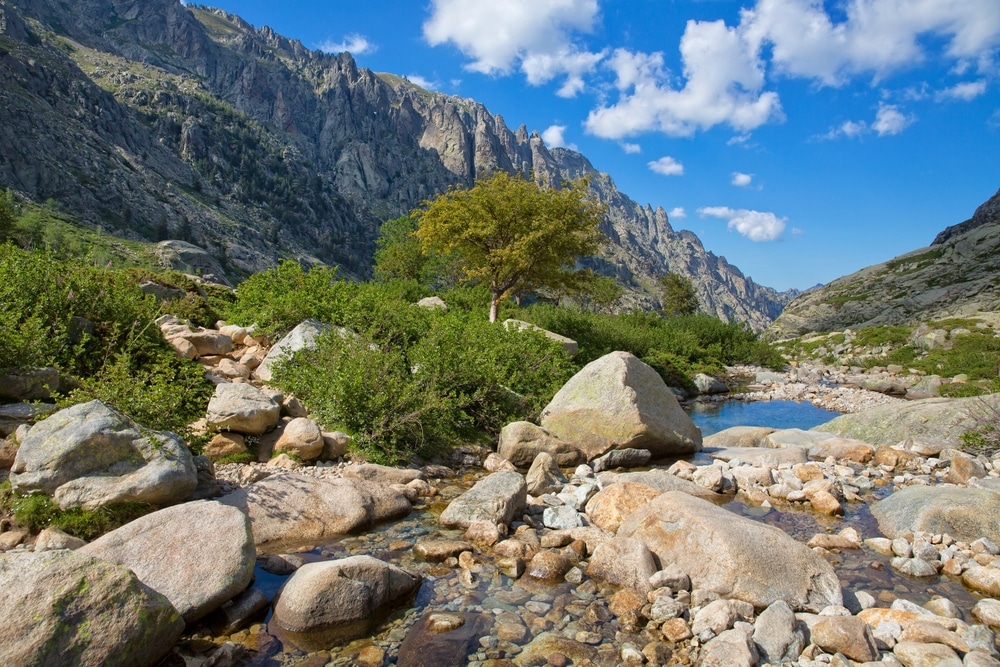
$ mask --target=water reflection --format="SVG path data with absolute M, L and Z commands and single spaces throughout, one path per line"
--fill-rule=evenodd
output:
M 702 431 L 704 437 L 734 426 L 765 426 L 777 429 L 796 428 L 809 429 L 841 415 L 839 413 L 816 407 L 810 403 L 781 400 L 748 402 L 735 400 L 723 401 L 694 401 L 684 406 L 693 421 Z

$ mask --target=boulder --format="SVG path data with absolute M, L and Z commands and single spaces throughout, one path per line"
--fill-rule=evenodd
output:
M 610 451 L 594 460 L 590 464 L 593 471 L 597 473 L 618 468 L 632 468 L 641 467 L 647 465 L 651 458 L 651 454 L 648 450 L 627 448 L 628 449 L 619 449 Z
M 175 506 L 152 513 L 125 525 L 80 548 L 79 553 L 127 567 L 147 586 L 165 596 L 188 624 L 203 617 L 243 591 L 253 578 L 255 551 L 248 518 L 235 508 L 212 501 L 196 501 Z
M 794 610 L 817 612 L 827 606 L 843 604 L 840 584 L 830 564 L 820 556 L 779 529 L 744 518 L 699 498 L 675 491 L 663 494 L 627 517 L 619 528 L 618 537 L 638 536 L 662 563 L 675 563 L 689 575 L 695 588 L 712 591 L 721 596 L 747 601 L 760 610 L 779 600 L 785 600 Z
M 567 337 L 541 328 L 531 323 L 514 319 L 506 319 L 503 324 L 508 331 L 523 331 L 528 330 L 542 333 L 544 336 L 562 345 L 564 352 L 570 356 L 574 356 L 578 353 L 579 349 L 577 342 Z
M 386 485 L 395 484 L 408 484 L 415 480 L 424 478 L 424 473 L 418 469 L 398 468 L 374 464 L 363 464 L 355 466 L 350 466 L 344 469 L 344 477 L 359 479 Z
M 0 400 L 7 401 L 23 401 L 46 400 L 51 398 L 52 393 L 57 392 L 60 387 L 60 377 L 57 369 L 50 367 L 44 367 L 10 372 L 0 375 Z
M 290 357 L 296 352 L 305 349 L 315 349 L 317 337 L 332 330 L 332 326 L 313 319 L 307 319 L 295 327 L 270 349 L 255 371 L 256 378 L 264 382 L 269 382 L 272 378 L 273 367 L 279 359 Z
M 876 446 L 891 446 L 908 439 L 943 442 L 955 447 L 961 446 L 960 436 L 978 425 L 976 416 L 984 409 L 1000 410 L 1000 393 L 987 396 L 955 399 L 945 398 L 931 398 L 912 401 L 896 402 L 856 413 L 843 415 L 816 427 L 812 430 L 858 439 Z
M 586 512 L 592 524 L 612 533 L 617 532 L 622 520 L 634 511 L 659 496 L 662 492 L 644 484 L 632 482 L 624 482 L 607 485 L 592 498 L 586 505 Z
M 723 632 L 709 640 L 702 650 L 698 665 L 702 667 L 753 667 L 757 665 L 759 656 L 752 638 L 753 626 L 743 622 L 740 626 Z
M 309 563 L 298 569 L 282 588 L 274 605 L 273 620 L 300 649 L 307 651 L 321 650 L 336 642 L 355 638 L 363 634 L 386 612 L 416 589 L 422 580 L 419 576 L 370 556 L 360 555 L 337 560 Z
M 56 405 L 37 403 L 14 403 L 0 405 L 0 438 L 16 433 L 19 428 L 29 425 L 57 411 Z
M 888 537 L 892 538 L 919 531 L 935 534 L 947 533 L 958 540 L 971 542 L 981 537 L 986 537 L 995 542 L 1000 542 L 1000 495 L 981 489 L 946 486 L 928 486 L 912 485 L 899 490 L 872 506 L 872 513 L 878 522 L 879 530 Z
M 442 526 L 468 528 L 473 521 L 486 520 L 496 524 L 509 524 L 515 517 L 519 517 L 525 508 L 527 491 L 525 480 L 519 473 L 502 471 L 489 475 L 478 482 L 469 490 L 451 502 L 440 516 Z
M 206 416 L 208 426 L 223 430 L 228 430 L 251 435 L 259 435 L 275 428 L 278 423 L 280 415 L 280 405 L 260 389 L 245 383 L 223 383 L 216 386 L 215 392 L 208 405 Z
M 85 545 L 85 541 L 76 537 L 70 535 L 58 528 L 50 526 L 44 529 L 37 535 L 34 546 L 34 550 L 38 552 L 50 550 L 65 549 L 75 550 Z
M 51 496 L 61 508 L 82 507 L 90 510 L 114 502 L 139 502 L 162 506 L 184 501 L 197 487 L 197 471 L 187 446 L 175 433 L 146 430 L 115 410 L 96 400 L 61 410 L 32 427 L 18 449 L 10 475 L 12 489 L 19 494 L 41 493 Z
M 431 296 L 420 299 L 416 304 L 419 307 L 431 310 L 438 310 L 447 311 L 448 308 L 446 303 L 438 296 Z
M 525 481 L 528 493 L 534 496 L 538 496 L 546 493 L 559 491 L 568 481 L 551 456 L 545 452 L 541 452 L 536 457 L 525 477 Z
M 729 389 L 727 384 L 722 380 L 704 373 L 699 373 L 694 377 L 693 382 L 699 394 L 706 395 L 710 395 L 728 393 Z
M 734 426 L 718 432 L 704 438 L 703 443 L 704 448 L 745 448 L 766 447 L 765 438 L 777 429 L 766 427 L 744 426 Z
M 804 634 L 798 627 L 798 622 L 792 610 L 784 600 L 778 600 L 770 605 L 757 616 L 753 638 L 762 660 L 774 664 L 793 662 L 798 659 L 805 645 Z
M 549 453 L 560 467 L 573 467 L 586 461 L 586 457 L 582 451 L 573 445 L 554 437 L 544 429 L 529 422 L 520 421 L 507 424 L 500 432 L 497 453 L 518 468 L 527 469 L 539 453 L 544 452 Z
M 693 423 L 656 371 L 628 352 L 613 352 L 590 363 L 575 375 L 561 388 L 542 412 L 541 426 L 558 438 L 578 446 L 590 460 L 614 449 L 636 448 L 649 450 L 654 458 L 700 451 L 702 443 L 701 432 Z
M 691 481 L 682 478 L 662 469 L 652 469 L 647 471 L 618 473 L 609 471 L 598 474 L 598 481 L 601 488 L 606 488 L 613 484 L 629 482 L 641 484 L 652 488 L 662 493 L 669 491 L 680 491 L 695 496 L 707 499 L 718 499 L 720 495 Z
M 855 616 L 824 616 L 810 628 L 810 638 L 812 642 L 829 653 L 842 653 L 854 661 L 863 662 L 875 661 L 880 655 L 870 626 L 863 620 Z
M 769 447 L 778 448 L 799 447 L 807 450 L 827 440 L 834 439 L 832 435 L 825 433 L 794 428 L 775 431 L 768 435 L 765 441 L 765 446 Z
M 319 426 L 313 421 L 306 417 L 297 417 L 288 422 L 283 430 L 274 447 L 274 453 L 285 453 L 296 456 L 303 461 L 311 461 L 317 459 L 322 453 L 324 446 L 324 440 Z
M 143 585 L 129 569 L 70 551 L 59 550 L 13 555 L 0 555 L 0 665 L 88 665 L 141 667 L 156 664 L 170 651 L 184 629 L 184 622 L 165 597 Z
M 228 456 L 232 456 L 249 452 L 245 442 L 245 437 L 241 434 L 229 432 L 222 432 L 213 436 L 211 440 L 203 447 L 203 454 L 211 460 L 215 461 Z
M 404 495 L 383 485 L 356 479 L 319 479 L 282 471 L 223 497 L 217 502 L 238 508 L 250 518 L 254 542 L 259 546 L 278 541 L 295 541 L 316 540 L 365 528 L 379 522 L 404 516 L 411 511 L 411 505 Z
M 650 579 L 657 571 L 653 556 L 642 541 L 636 538 L 619 538 L 604 542 L 598 545 L 591 557 L 587 572 L 588 576 L 604 581 L 615 586 L 627 586 L 646 596 L 652 589 Z
M 831 456 L 836 460 L 847 460 L 865 464 L 874 457 L 875 448 L 868 444 L 859 440 L 835 437 L 821 441 L 808 449 L 809 459 L 822 461 Z

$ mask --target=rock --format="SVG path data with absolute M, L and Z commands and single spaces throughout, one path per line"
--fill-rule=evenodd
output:
M 231 287 L 222 266 L 214 256 L 199 246 L 180 240 L 165 240 L 156 244 L 155 253 L 160 266 L 190 274 L 197 274 L 200 279 Z
M 525 509 L 527 489 L 523 476 L 515 472 L 497 472 L 489 475 L 475 484 L 471 489 L 452 501 L 440 516 L 440 522 L 443 526 L 452 527 L 468 528 L 473 521 L 486 520 L 492 523 L 509 525 L 513 518 L 520 516 Z
M 623 449 L 612 450 L 592 461 L 590 465 L 595 473 L 618 468 L 630 468 L 641 467 L 647 465 L 651 458 L 651 454 L 648 450 L 627 448 Z
M 420 299 L 416 304 L 419 307 L 431 310 L 438 310 L 447 311 L 448 308 L 445 302 L 438 296 L 431 296 Z
M 539 496 L 546 493 L 557 491 L 568 481 L 551 456 L 545 452 L 539 452 L 525 477 L 525 482 L 527 486 L 527 493 L 534 496 Z
M 570 356 L 574 356 L 578 353 L 579 349 L 577 342 L 567 337 L 541 328 L 531 323 L 513 319 L 506 319 L 503 324 L 504 328 L 510 331 L 523 331 L 528 330 L 542 333 L 547 338 L 561 344 L 565 353 Z
M 0 533 L 0 551 L 9 551 L 22 544 L 29 534 L 27 530 L 23 529 L 14 529 Z
M 965 655 L 963 662 L 963 667 L 1000 667 L 1000 661 L 987 653 L 977 651 L 973 651 Z
M 141 582 L 167 597 L 186 622 L 190 623 L 206 615 L 244 590 L 252 579 L 255 560 L 255 551 L 249 521 L 245 515 L 234 508 L 211 501 L 197 501 L 160 510 L 129 523 L 80 548 L 77 552 L 127 567 L 134 572 Z
M 941 396 L 942 379 L 936 375 L 929 375 L 921 378 L 913 385 L 906 390 L 905 397 L 909 400 L 933 398 Z
M 40 532 L 36 538 L 34 546 L 35 552 L 63 549 L 75 550 L 85 545 L 86 541 L 70 535 L 56 527 L 47 527 Z
M 874 661 L 879 658 L 879 651 L 870 627 L 860 618 L 853 616 L 827 616 L 822 618 L 810 628 L 810 637 L 812 642 L 828 653 L 842 653 L 851 659 L 859 662 Z
M 704 448 L 722 449 L 731 448 L 753 448 L 766 447 L 766 437 L 777 430 L 769 427 L 735 426 L 723 430 L 704 438 L 703 444 Z
M 748 621 L 752 619 L 754 610 L 752 604 L 739 600 L 714 600 L 703 607 L 695 614 L 692 625 L 692 634 L 699 635 L 708 630 L 717 635 L 728 629 L 731 629 L 738 620 Z
M 893 649 L 893 654 L 902 662 L 905 667 L 963 667 L 962 661 L 952 649 L 942 644 L 909 642 L 898 642 Z
M 588 459 L 593 459 L 613 449 L 636 448 L 649 450 L 654 457 L 691 453 L 701 449 L 701 433 L 682 409 L 659 375 L 650 367 L 629 353 L 613 352 L 587 365 L 562 387 L 542 413 L 541 426 L 556 437 L 580 447 Z
M 984 467 L 979 461 L 972 457 L 967 455 L 959 455 L 951 458 L 949 469 L 945 477 L 946 482 L 958 485 L 967 485 L 972 478 L 980 479 L 987 477 L 987 472 Z
M 616 483 L 606 486 L 589 501 L 586 506 L 586 512 L 592 524 L 612 533 L 617 532 L 622 520 L 634 511 L 659 496 L 661 492 L 646 485 L 632 482 Z
M 740 624 L 745 627 L 734 628 L 723 632 L 709 641 L 702 649 L 699 663 L 700 667 L 753 667 L 757 666 L 758 656 L 755 645 L 751 638 L 752 628 L 749 624 Z
M 248 588 L 234 598 L 226 603 L 216 611 L 214 618 L 222 620 L 219 624 L 221 634 L 229 635 L 245 627 L 258 617 L 262 617 L 264 612 L 270 605 L 270 600 L 264 592 L 257 588 Z
M 807 542 L 807 546 L 811 548 L 817 547 L 829 550 L 836 549 L 861 549 L 861 543 L 860 537 L 855 529 L 849 527 L 837 534 L 831 534 L 821 533 L 817 534 Z
M 448 613 L 437 611 L 428 611 L 423 613 L 413 626 L 408 630 L 399 650 L 396 664 L 400 667 L 440 667 L 444 665 L 456 665 L 466 663 L 468 654 L 473 653 L 478 644 L 479 638 L 488 632 L 488 619 L 481 613 Z
M 517 468 L 512 463 L 495 452 L 491 452 L 486 458 L 483 463 L 483 466 L 486 471 L 491 473 L 495 472 L 506 471 L 516 472 Z
M 355 638 L 365 633 L 380 616 L 419 587 L 421 577 L 367 555 L 359 555 L 338 560 L 309 563 L 297 570 L 282 588 L 274 605 L 273 620 L 299 649 L 307 651 L 321 650 L 334 642 Z
M 591 557 L 587 571 L 588 576 L 604 581 L 615 586 L 626 586 L 634 589 L 644 595 L 652 590 L 650 579 L 658 571 L 652 555 L 649 550 L 641 540 L 634 538 L 620 538 L 605 542 L 597 546 Z
M 810 459 L 822 461 L 831 456 L 837 460 L 847 460 L 865 464 L 873 458 L 875 450 L 871 445 L 861 441 L 848 438 L 830 438 L 816 444 L 809 448 L 808 454 Z
M 344 477 L 364 480 L 386 485 L 397 484 L 405 485 L 417 479 L 424 479 L 424 474 L 421 470 L 408 468 L 398 468 L 373 464 L 362 464 L 355 466 L 350 466 L 344 469 Z
M 798 622 L 791 608 L 781 599 L 770 605 L 758 615 L 752 637 L 762 660 L 774 664 L 796 661 L 805 645 L 803 632 L 798 629 Z
M 320 457 L 324 447 L 324 440 L 318 425 L 310 419 L 305 417 L 297 417 L 288 422 L 274 447 L 274 451 L 278 453 L 285 453 L 296 456 L 303 461 L 311 461 Z
M 5 373 L 0 376 L 0 400 L 7 402 L 13 402 L 43 400 L 49 400 L 54 392 L 58 391 L 60 387 L 60 379 L 58 370 L 51 367 L 44 367 Z
M 141 584 L 134 574 L 125 568 L 71 551 L 59 550 L 33 554 L 0 555 L 0 665 L 56 665 L 69 664 L 143 667 L 156 664 L 170 651 L 184 629 L 184 622 L 165 597 Z
M 728 393 L 729 389 L 726 383 L 722 380 L 708 375 L 704 373 L 699 373 L 693 378 L 693 382 L 699 394 L 706 395 L 710 395 Z
M 938 623 L 917 620 L 907 625 L 900 635 L 898 641 L 905 642 L 936 643 L 946 645 L 959 652 L 968 653 L 969 647 L 959 634 L 946 629 Z
M 778 529 L 743 518 L 706 501 L 678 492 L 667 492 L 627 517 L 618 530 L 619 537 L 639 536 L 661 563 L 675 563 L 690 576 L 694 587 L 748 602 L 761 609 L 778 600 L 784 600 L 795 610 L 818 611 L 830 605 L 841 605 L 842 597 L 839 582 L 831 566 L 822 557 Z
M 680 491 L 689 495 L 707 499 L 717 499 L 720 495 L 688 480 L 679 477 L 663 469 L 656 468 L 647 471 L 619 473 L 608 471 L 598 474 L 598 481 L 601 488 L 607 488 L 613 484 L 630 482 L 644 485 L 661 492 L 674 491 Z
M 531 559 L 526 568 L 526 575 L 538 580 L 554 582 L 562 579 L 567 572 L 573 567 L 574 561 L 561 551 L 548 549 L 539 551 Z
M 354 439 L 348 434 L 339 431 L 329 432 L 323 431 L 322 435 L 324 443 L 324 447 L 319 460 L 328 461 L 334 461 L 347 455 L 350 445 Z
M 472 551 L 474 547 L 470 543 L 458 540 L 442 539 L 421 539 L 414 546 L 413 551 L 419 557 L 425 560 L 437 562 L 443 561 L 450 557 L 456 557 L 461 553 L 465 551 Z
M 512 463 L 516 467 L 524 469 L 530 467 L 538 454 L 544 452 L 549 453 L 560 467 L 572 467 L 587 461 L 584 453 L 576 447 L 553 436 L 544 429 L 526 421 L 508 423 L 501 431 L 498 444 L 498 454 Z
M 224 383 L 216 386 L 215 392 L 208 405 L 206 419 L 209 426 L 222 430 L 230 430 L 249 435 L 260 435 L 274 428 L 278 423 L 280 415 L 280 405 L 258 388 L 246 383 L 235 384 L 231 383 Z
M 897 491 L 872 507 L 872 512 L 882 533 L 891 538 L 909 533 L 922 532 L 933 534 L 949 534 L 956 539 L 969 542 L 985 536 L 994 541 L 1000 541 L 1000 495 L 979 489 L 942 486 L 926 486 L 912 485 Z
M 254 372 L 257 378 L 264 382 L 270 382 L 272 378 L 273 368 L 279 359 L 291 357 L 294 353 L 304 349 L 312 350 L 316 348 L 316 340 L 323 334 L 333 330 L 332 326 L 313 319 L 307 319 L 298 325 L 270 349 L 265 357 Z
M 30 430 L 32 424 L 58 411 L 55 405 L 40 403 L 13 403 L 0 405 L 0 437 L 6 437 L 13 434 L 16 444 L 22 442 L 26 434 L 19 435 L 17 431 Z M 16 448 L 9 455 L 10 464 L 4 466 L 9 468 L 13 461 L 13 456 L 16 452 Z
M 890 566 L 895 570 L 905 575 L 918 578 L 925 577 L 933 577 L 938 575 L 937 569 L 931 564 L 919 558 L 904 558 L 898 557 L 890 560 Z
M 166 505 L 182 501 L 193 492 L 197 484 L 197 471 L 187 446 L 176 434 L 146 430 L 115 410 L 96 400 L 63 409 L 33 427 L 19 447 L 10 476 L 12 489 L 18 494 L 43 493 L 52 497 L 61 508 L 80 507 L 94 509 L 113 502 L 138 502 L 156 505 Z
M 497 525 L 489 521 L 481 520 L 471 522 L 462 538 L 476 544 L 487 547 L 493 546 L 500 541 L 501 535 Z
M 807 450 L 825 441 L 834 438 L 829 434 L 795 428 L 791 428 L 775 431 L 768 435 L 766 439 L 766 446 L 776 448 L 797 447 L 807 449 Z
M 979 600 L 972 609 L 971 614 L 977 621 L 994 628 L 1000 627 L 1000 600 L 989 598 L 985 598 Z
M 221 498 L 217 502 L 236 507 L 250 517 L 255 544 L 259 546 L 279 540 L 304 541 L 345 534 L 387 520 L 404 516 L 411 511 L 411 504 L 402 494 L 382 485 L 355 479 L 319 479 L 291 473 L 280 472 Z
M 749 464 L 770 467 L 777 467 L 784 464 L 792 465 L 808 461 L 807 449 L 797 447 L 771 448 L 761 447 L 759 448 L 734 448 L 703 450 L 714 459 L 725 461 L 737 459 Z
M 584 664 L 584 661 L 592 661 L 597 655 L 597 650 L 593 647 L 563 636 L 556 632 L 542 632 L 533 639 L 514 659 L 514 664 L 518 667 L 536 667 L 540 665 L 552 664 L 550 656 L 560 655 L 576 664 Z
M 248 450 L 245 443 L 245 438 L 242 434 L 227 432 L 223 432 L 215 435 L 203 448 L 203 454 L 213 461 L 226 457 L 246 453 Z
M 583 525 L 580 515 L 574 508 L 566 505 L 562 505 L 554 507 L 547 507 L 543 513 L 543 525 L 547 528 L 554 530 L 568 530 L 579 527 Z
M 974 565 L 962 573 L 962 581 L 967 587 L 995 598 L 1000 597 L 1000 569 L 992 567 L 985 567 Z
M 816 427 L 812 430 L 858 439 L 876 446 L 891 446 L 908 439 L 929 440 L 945 443 L 956 447 L 960 445 L 960 435 L 975 427 L 975 414 L 980 401 L 985 401 L 996 410 L 1000 405 L 1000 395 L 995 394 L 990 396 L 957 399 L 935 398 L 892 403 L 857 413 L 843 415 Z

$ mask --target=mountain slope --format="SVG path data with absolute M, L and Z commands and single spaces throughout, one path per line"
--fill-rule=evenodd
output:
M 208 249 L 234 279 L 273 265 L 281 257 L 339 265 L 349 276 L 368 277 L 379 223 L 406 213 L 451 185 L 469 186 L 477 176 L 499 169 L 530 174 L 547 184 L 587 175 L 596 196 L 609 207 L 604 229 L 614 242 L 595 267 L 627 284 L 629 305 L 656 306 L 656 280 L 669 270 L 692 277 L 706 310 L 762 329 L 791 297 L 754 283 L 724 259 L 706 251 L 693 233 L 673 231 L 663 210 L 637 205 L 577 152 L 547 148 L 539 136 L 522 127 L 514 131 L 477 101 L 425 91 L 402 78 L 358 68 L 349 54 L 327 55 L 222 11 L 182 5 L 175 0 L 84 0 L 71 4 L 54 0 L 0 0 L 0 103 L 6 112 L 0 140 L 12 149 L 0 152 L 0 184 L 36 202 L 50 200 L 86 223 L 138 240 L 182 239 Z
M 820 288 L 801 295 L 790 303 L 768 330 L 777 338 L 817 331 L 830 331 L 884 324 L 915 324 L 931 320 L 995 310 L 1000 306 L 1000 189 L 996 194 L 979 207 L 971 219 L 948 228 L 938 235 L 929 247 L 919 249 L 838 279 Z

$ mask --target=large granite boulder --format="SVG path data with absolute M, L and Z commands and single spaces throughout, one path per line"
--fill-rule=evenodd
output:
M 586 512 L 592 524 L 612 533 L 617 531 L 623 519 L 642 506 L 659 496 L 663 492 L 644 484 L 632 482 L 624 482 L 607 485 L 586 503 Z
M 620 473 L 611 471 L 602 472 L 597 475 L 599 485 L 603 490 L 614 484 L 627 483 L 636 483 L 650 487 L 662 493 L 669 491 L 678 491 L 709 500 L 716 500 L 724 496 L 712 490 L 668 472 L 667 470 L 655 468 L 647 471 L 627 472 Z
M 908 439 L 943 442 L 955 447 L 961 446 L 960 436 L 978 425 L 977 415 L 985 411 L 1000 410 L 1000 393 L 987 396 L 955 399 L 949 398 L 934 398 L 892 403 L 857 413 L 843 415 L 813 428 L 815 430 L 861 440 L 875 446 L 891 446 Z
M 156 664 L 168 653 L 183 631 L 184 622 L 165 597 L 144 585 L 128 569 L 71 551 L 58 550 L 33 553 L 0 555 L 0 664 L 13 666 L 30 665 L 97 665 L 112 667 L 145 667 Z
M 186 444 L 175 433 L 146 430 L 115 410 L 96 400 L 61 410 L 32 427 L 18 449 L 10 475 L 12 489 L 19 494 L 43 493 L 52 497 L 61 508 L 82 507 L 90 510 L 114 502 L 132 501 L 161 506 L 181 502 L 191 495 L 198 483 L 196 468 Z
M 520 516 L 526 505 L 527 487 L 524 477 L 517 472 L 501 471 L 489 475 L 475 484 L 471 489 L 452 501 L 440 516 L 440 522 L 443 526 L 466 528 L 474 521 L 485 520 L 495 524 L 508 524 L 515 518 Z
M 142 583 L 165 596 L 188 624 L 203 617 L 240 593 L 248 586 L 253 576 L 255 553 L 249 518 L 237 509 L 212 501 L 195 501 L 154 512 L 117 529 L 80 548 L 79 553 L 124 566 L 132 570 Z
M 57 369 L 50 367 L 44 367 L 8 372 L 0 375 L 0 399 L 7 401 L 18 401 L 47 400 L 51 398 L 51 394 L 59 390 L 60 384 L 60 377 Z
M 294 353 L 304 349 L 316 349 L 316 339 L 323 334 L 333 329 L 331 325 L 310 318 L 300 323 L 271 348 L 254 372 L 257 378 L 264 382 L 269 382 L 272 378 L 273 368 L 279 359 L 291 357 Z
M 718 432 L 704 438 L 703 443 L 704 448 L 737 448 L 768 447 L 766 437 L 777 430 L 770 427 L 742 426 L 734 426 Z
M 274 621 L 294 644 L 306 651 L 327 648 L 331 642 L 348 640 L 364 634 L 381 615 L 416 589 L 422 580 L 419 576 L 370 556 L 360 555 L 332 561 L 309 563 L 298 569 L 281 590 L 274 606 Z
M 986 537 L 996 543 L 1000 543 L 1000 494 L 981 489 L 949 486 L 927 486 L 913 485 L 899 490 L 874 505 L 872 511 L 881 532 L 889 538 L 920 531 L 936 534 L 948 533 L 957 540 L 971 542 L 981 537 Z
M 358 479 L 319 479 L 291 473 L 279 473 L 222 497 L 217 502 L 235 507 L 249 516 L 254 540 L 257 546 L 279 541 L 296 541 L 315 540 L 347 533 L 408 514 L 413 507 L 403 494 L 383 485 Z
M 548 338 L 562 345 L 564 352 L 570 356 L 576 355 L 579 351 L 579 347 L 577 342 L 567 337 L 557 333 L 546 330 L 531 323 L 514 319 L 508 319 L 504 321 L 503 326 L 510 331 L 532 331 L 539 332 Z
M 539 426 L 526 421 L 508 423 L 500 432 L 497 453 L 518 468 L 526 469 L 530 467 L 536 456 L 542 452 L 549 453 L 560 467 L 573 467 L 587 461 L 586 457 L 580 449 L 571 444 L 554 437 Z
M 619 528 L 617 538 L 638 537 L 661 562 L 675 564 L 690 577 L 694 588 L 712 591 L 723 597 L 742 600 L 761 610 L 778 600 L 785 600 L 794 610 L 818 612 L 828 605 L 842 605 L 841 587 L 832 566 L 823 558 L 779 529 L 744 518 L 704 500 L 679 492 L 667 492 L 626 517 Z
M 259 435 L 275 428 L 279 422 L 281 406 L 263 391 L 247 383 L 223 383 L 216 386 L 215 392 L 209 403 L 206 414 L 207 425 L 222 430 L 229 430 L 244 434 Z
M 556 437 L 579 447 L 590 460 L 598 457 L 610 450 L 627 448 L 648 449 L 654 457 L 691 453 L 701 450 L 702 434 L 681 407 L 656 371 L 628 352 L 613 352 L 591 362 L 569 380 L 557 393 L 542 413 L 540 425 Z

